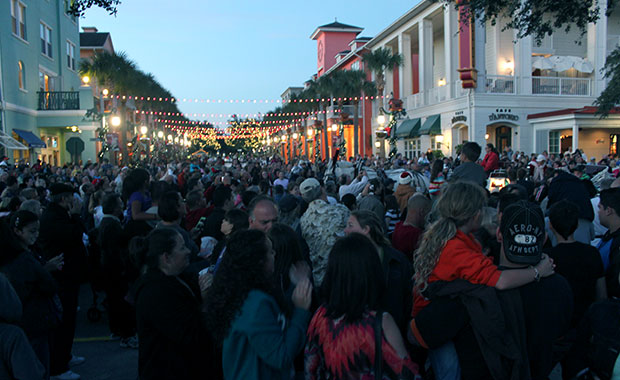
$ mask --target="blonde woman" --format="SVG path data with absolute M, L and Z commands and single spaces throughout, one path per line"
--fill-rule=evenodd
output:
M 460 279 L 471 283 L 502 289 L 515 288 L 553 274 L 553 261 L 546 256 L 534 267 L 501 272 L 493 263 L 492 258 L 484 256 L 480 245 L 472 234 L 481 227 L 483 216 L 483 209 L 486 204 L 486 195 L 479 185 L 467 182 L 456 182 L 447 187 L 437 202 L 435 213 L 436 219 L 424 233 L 421 244 L 414 256 L 414 266 L 415 276 L 413 317 L 431 302 L 422 295 L 430 282 L 443 281 L 449 282 Z M 453 344 L 450 342 L 429 352 L 429 358 L 437 379 L 461 379 L 461 371 Z M 415 320 L 411 323 L 413 334 L 418 344 L 424 345 L 416 331 Z
M 483 255 L 481 247 L 472 234 L 480 227 L 483 215 L 483 208 L 486 204 L 486 195 L 480 186 L 467 182 L 458 182 L 448 186 L 437 202 L 436 213 L 438 218 L 424 233 L 421 244 L 414 256 L 415 283 L 414 314 L 430 303 L 420 295 L 430 282 L 462 279 L 472 283 L 490 286 L 501 290 L 515 288 L 533 281 L 539 276 L 545 277 L 553 274 L 553 262 L 546 256 L 534 267 L 502 272 L 493 263 L 491 259 Z

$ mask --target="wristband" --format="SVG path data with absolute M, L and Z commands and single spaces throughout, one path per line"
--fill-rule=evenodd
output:
M 541 277 L 540 273 L 536 267 L 532 266 L 530 266 L 534 271 L 535 272 L 534 279 L 537 282 L 539 282 L 541 278 Z

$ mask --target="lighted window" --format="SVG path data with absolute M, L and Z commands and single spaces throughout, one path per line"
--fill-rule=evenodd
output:
M 66 46 L 67 62 L 67 67 L 72 70 L 74 71 L 76 70 L 75 53 L 75 45 L 67 40 Z
M 18 61 L 18 84 L 20 89 L 25 90 L 25 76 L 24 65 L 22 61 Z
M 408 159 L 419 158 L 421 155 L 421 143 L 420 138 L 415 138 L 411 139 L 406 139 L 404 140 L 405 146 L 405 157 Z
M 26 40 L 26 25 L 25 20 L 26 12 L 26 8 L 24 4 L 17 0 L 11 0 L 11 12 L 12 32 L 16 35 L 22 39 Z
M 52 38 L 51 40 L 52 30 L 48 26 L 43 23 L 40 23 L 40 29 L 41 49 L 41 53 L 50 58 L 52 58 Z

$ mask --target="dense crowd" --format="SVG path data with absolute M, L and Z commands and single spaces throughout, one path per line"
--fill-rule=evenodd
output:
M 312 163 L 302 156 L 285 163 L 281 158 L 241 154 L 231 157 L 195 156 L 179 162 L 147 161 L 128 169 L 108 162 L 56 166 L 0 161 L 0 319 L 0 377 L 4 379 L 80 379 L 73 367 L 88 359 L 72 354 L 80 286 L 88 282 L 95 293 L 105 293 L 105 308 L 111 336 L 124 349 L 139 349 L 139 379 L 545 379 L 558 364 L 564 378 L 620 378 L 620 216 L 620 182 L 615 155 L 590 159 L 579 150 L 559 155 L 504 151 L 470 142 L 464 144 L 456 157 L 434 157 L 432 151 L 412 158 L 355 157 Z

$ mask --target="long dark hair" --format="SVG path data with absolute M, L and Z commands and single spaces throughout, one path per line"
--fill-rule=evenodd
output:
M 430 181 L 434 181 L 441 172 L 442 174 L 444 165 L 443 164 L 443 160 L 440 159 L 436 159 L 433 163 L 431 168 L 431 172 Z
M 222 259 L 212 285 L 208 292 L 205 304 L 207 324 L 216 341 L 221 344 L 227 335 L 233 321 L 238 314 L 250 291 L 256 289 L 272 294 L 272 277 L 265 272 L 265 266 L 267 253 L 267 236 L 260 230 L 240 230 L 230 236 L 226 251 Z
M 125 179 L 123 180 L 122 193 L 123 198 L 126 203 L 133 192 L 139 191 L 144 188 L 145 185 L 147 185 L 150 178 L 150 174 L 146 169 L 140 168 L 136 168 L 129 172 Z
M 367 237 L 358 233 L 352 233 L 336 242 L 330 252 L 325 276 L 322 285 L 321 292 L 324 299 L 328 317 L 336 319 L 344 316 L 349 323 L 360 319 L 365 311 L 377 310 L 381 295 L 384 291 L 385 281 L 381 263 L 375 247 Z
M 24 249 L 14 231 L 15 229 L 20 230 L 30 224 L 38 221 L 39 219 L 37 215 L 27 210 L 19 210 L 8 216 L 0 219 L 0 241 L 2 241 L 4 245 L 2 249 L 0 249 L 0 266 L 7 264 L 14 260 Z
M 286 294 L 291 284 L 289 276 L 289 270 L 293 264 L 303 260 L 303 256 L 301 246 L 297 235 L 293 229 L 287 225 L 280 223 L 274 223 L 269 232 L 269 236 L 272 242 L 274 251 L 276 252 L 274 267 L 274 276 L 277 286 L 275 294 L 276 298 L 287 316 L 291 316 L 293 309 L 293 305 L 285 300 Z

